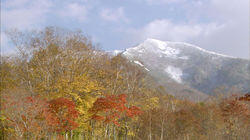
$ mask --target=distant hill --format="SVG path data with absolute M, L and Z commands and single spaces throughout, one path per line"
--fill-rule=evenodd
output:
M 187 43 L 177 42 L 172 42 L 162 41 L 154 39 L 147 39 L 142 43 L 134 47 L 121 51 L 116 50 L 111 54 L 116 55 L 119 53 L 123 56 L 127 58 L 132 62 L 141 67 L 148 73 L 161 85 L 168 91 L 172 94 L 178 96 L 188 97 L 196 100 L 203 99 L 212 93 L 214 89 L 221 86 L 230 87 L 234 86 L 246 93 L 250 91 L 250 61 L 245 59 L 237 58 L 220 54 L 202 49 L 202 48 Z

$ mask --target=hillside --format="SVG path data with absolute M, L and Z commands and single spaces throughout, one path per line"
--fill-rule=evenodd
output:
M 154 39 L 147 39 L 142 43 L 134 47 L 121 51 L 117 50 L 113 52 L 113 56 L 119 53 L 142 68 L 157 80 L 159 84 L 165 87 L 167 91 L 174 95 L 181 96 L 192 96 L 191 98 L 198 98 L 204 99 L 207 95 L 211 95 L 212 92 L 217 88 L 221 86 L 228 87 L 236 87 L 243 92 L 247 92 L 250 91 L 250 61 L 245 59 L 237 58 L 205 50 L 199 47 L 187 43 L 177 42 L 170 42 L 162 41 Z

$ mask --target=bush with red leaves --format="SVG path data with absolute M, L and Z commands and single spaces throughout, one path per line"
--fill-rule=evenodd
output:
M 78 124 L 74 121 L 78 116 L 78 111 L 76 110 L 74 102 L 66 98 L 61 98 L 63 97 L 52 100 L 48 102 L 49 104 L 49 112 L 51 112 L 52 113 L 54 117 L 48 119 L 49 123 L 54 126 L 54 130 L 58 132 L 63 132 L 72 130 L 78 127 Z
M 127 103 L 126 96 L 125 94 L 122 94 L 118 95 L 111 95 L 104 97 L 98 98 L 95 102 L 93 106 L 89 111 L 93 113 L 92 118 L 93 120 L 102 121 L 106 123 L 110 123 L 111 122 L 118 126 L 119 126 L 118 120 L 125 114 L 126 117 L 128 117 L 132 118 L 141 114 L 142 112 L 139 108 L 135 106 L 127 107 L 126 106 Z

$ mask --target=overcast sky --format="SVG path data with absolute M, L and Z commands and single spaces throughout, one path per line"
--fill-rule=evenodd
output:
M 8 42 L 8 38 L 3 31 L 13 28 L 17 28 L 21 30 L 40 29 L 46 26 L 57 26 L 69 29 L 81 29 L 87 34 L 91 36 L 94 42 L 99 43 L 104 50 L 123 49 L 134 46 L 147 38 L 153 38 L 168 41 L 178 41 L 191 43 L 199 46 L 205 49 L 228 55 L 244 58 L 249 58 L 249 6 L 250 8 L 249 0 L 63 0 L 2 0 L 1 8 L 1 42 L 2 52 L 7 53 L 15 50 L 9 47 Z

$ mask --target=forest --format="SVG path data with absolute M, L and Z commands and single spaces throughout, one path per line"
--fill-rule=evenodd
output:
M 227 96 L 223 91 L 217 91 L 217 93 L 203 101 L 195 102 L 175 97 L 171 95 L 151 77 L 146 71 L 120 55 L 114 56 L 109 55 L 92 42 L 90 38 L 81 31 L 71 31 L 55 27 L 47 27 L 42 30 L 37 30 L 26 32 L 21 32 L 17 30 L 12 30 L 7 33 L 11 39 L 12 45 L 18 49 L 16 55 L 1 56 L 0 73 L 1 78 L 0 93 L 1 91 L 0 134 L 0 139 L 7 140 L 122 140 L 216 140 L 246 140 L 250 138 L 250 93 L 233 93 Z

